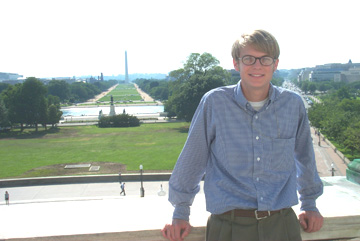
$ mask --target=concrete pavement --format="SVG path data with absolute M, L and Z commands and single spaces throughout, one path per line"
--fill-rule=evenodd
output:
M 164 224 L 171 221 L 173 208 L 167 200 L 167 195 L 159 196 L 160 184 L 167 193 L 169 182 L 144 182 L 145 197 L 140 198 L 140 182 L 126 182 L 126 196 L 119 196 L 120 188 L 119 183 L 103 183 L 56 185 L 4 188 L 0 189 L 1 196 L 7 190 L 10 194 L 10 204 L 8 207 L 1 199 L 0 206 L 0 240 L 6 239 L 40 237 L 64 235 L 108 233 L 156 229 L 160 231 Z M 201 191 L 195 200 L 191 223 L 195 226 L 203 226 L 207 219 L 208 215 L 205 209 L 204 195 Z

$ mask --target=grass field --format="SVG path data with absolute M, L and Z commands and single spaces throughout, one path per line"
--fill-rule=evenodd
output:
M 119 84 L 117 87 L 105 96 L 98 100 L 101 101 L 110 101 L 111 99 L 111 95 L 113 96 L 113 100 L 116 101 L 138 101 L 142 99 L 133 84 Z
M 119 163 L 126 165 L 127 171 L 138 170 L 141 163 L 145 170 L 172 170 L 186 140 L 189 123 L 158 123 L 156 124 L 143 124 L 139 127 L 127 128 L 99 128 L 95 126 L 61 127 L 55 130 L 40 130 L 36 134 L 33 129 L 29 131 L 21 134 L 17 131 L 0 135 L 0 178 L 47 176 L 54 176 L 54 172 L 51 168 L 35 170 L 41 167 L 52 166 L 58 164 L 62 164 L 62 169 L 65 164 L 102 162 Z M 117 173 L 119 170 L 115 170 L 111 173 Z

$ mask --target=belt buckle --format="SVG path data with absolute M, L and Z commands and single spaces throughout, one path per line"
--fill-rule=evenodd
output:
M 264 219 L 270 216 L 270 214 L 271 216 L 270 211 L 266 211 L 268 212 L 268 216 L 260 217 L 258 217 L 258 210 L 255 210 L 255 218 L 258 220 Z

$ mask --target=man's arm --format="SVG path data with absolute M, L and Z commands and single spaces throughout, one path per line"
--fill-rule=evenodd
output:
M 315 232 L 321 229 L 323 222 L 323 218 L 316 206 L 316 200 L 323 192 L 323 185 L 317 171 L 315 157 L 308 118 L 304 107 L 302 104 L 300 111 L 300 118 L 296 140 L 295 153 L 297 168 L 297 177 L 298 189 L 300 197 L 302 213 L 299 216 L 300 225 L 301 225 L 305 232 Z
M 211 142 L 214 137 L 214 127 L 211 121 L 211 101 L 205 95 L 202 99 L 193 117 L 186 142 L 182 151 L 180 154 L 169 181 L 169 200 L 175 208 L 174 212 L 173 219 L 189 220 L 190 210 L 190 206 L 192 205 L 195 195 L 200 191 L 200 182 L 205 172 L 209 154 L 209 150 Z

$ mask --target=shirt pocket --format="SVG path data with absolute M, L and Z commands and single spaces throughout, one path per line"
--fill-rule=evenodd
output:
M 270 170 L 276 172 L 286 172 L 291 171 L 295 169 L 294 151 L 295 145 L 295 138 L 291 138 L 289 139 L 274 139 L 272 140 L 271 151 L 270 158 L 271 156 L 270 165 Z

